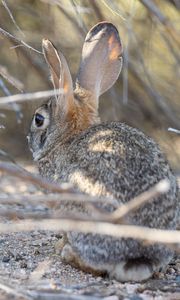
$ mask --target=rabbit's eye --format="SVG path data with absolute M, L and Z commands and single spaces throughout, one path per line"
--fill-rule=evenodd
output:
M 35 116 L 35 123 L 37 127 L 41 127 L 44 123 L 44 118 L 45 120 L 44 116 L 38 113 L 36 113 Z

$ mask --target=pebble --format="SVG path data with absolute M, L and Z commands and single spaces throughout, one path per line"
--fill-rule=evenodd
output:
M 8 262 L 10 261 L 10 256 L 3 256 L 2 261 L 3 262 L 7 263 Z
M 19 261 L 23 259 L 22 254 L 21 256 L 18 252 L 15 257 L 15 261 Z
M 6 240 L 4 239 L 0 239 L 0 244 L 2 244 L 6 242 Z
M 27 262 L 25 261 L 21 261 L 20 266 L 20 268 L 27 268 Z
M 34 240 L 36 241 L 32 241 L 31 245 L 34 246 L 41 246 L 42 244 L 42 240 Z
M 175 269 L 170 267 L 171 268 L 167 268 L 169 269 L 167 270 L 169 274 L 174 274 L 175 273 Z
M 41 252 L 37 249 L 34 250 L 34 255 L 39 255 L 40 253 Z

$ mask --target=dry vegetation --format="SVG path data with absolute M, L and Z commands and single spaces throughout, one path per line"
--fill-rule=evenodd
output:
M 0 2 L 0 25 L 1 29 L 0 36 L 0 96 L 15 94 L 23 91 L 30 92 L 46 90 L 52 87 L 48 77 L 48 72 L 41 51 L 41 41 L 43 37 L 48 37 L 65 55 L 69 63 L 73 76 L 75 76 L 78 66 L 83 39 L 89 28 L 99 21 L 106 20 L 113 22 L 119 30 L 124 46 L 124 67 L 117 83 L 102 99 L 100 105 L 100 112 L 103 120 L 121 120 L 141 129 L 158 140 L 171 162 L 173 167 L 178 171 L 178 166 L 180 159 L 180 147 L 178 134 L 166 131 L 170 127 L 180 129 L 179 116 L 180 112 L 179 97 L 179 50 L 180 42 L 178 32 L 179 28 L 179 7 L 178 1 L 139 1 L 135 0 L 123 1 L 56 1 L 52 0 L 36 1 L 9 0 Z M 1 111 L 7 115 L 5 119 L 1 113 L 0 123 L 6 127 L 0 131 L 1 149 L 20 159 L 30 157 L 27 147 L 25 138 L 31 117 L 31 113 L 37 103 L 30 101 L 19 108 L 16 104 L 11 106 L 16 112 Z M 7 31 L 12 36 L 5 36 L 3 30 Z M 23 113 L 23 118 L 19 112 L 20 108 Z
M 49 38 L 64 54 L 69 64 L 73 77 L 75 77 L 79 62 L 82 44 L 85 36 L 90 27 L 102 20 L 108 20 L 116 25 L 122 38 L 124 50 L 124 65 L 122 73 L 114 87 L 101 99 L 100 110 L 102 120 L 120 120 L 141 129 L 148 134 L 156 139 L 166 153 L 171 164 L 176 172 L 180 173 L 180 141 L 179 137 L 180 123 L 179 83 L 178 78 L 180 73 L 179 64 L 180 58 L 179 49 L 180 45 L 179 32 L 179 1 L 141 0 L 114 1 L 104 0 L 26 0 L 0 0 L 0 154 L 2 160 L 25 162 L 31 164 L 30 155 L 27 148 L 26 137 L 33 110 L 50 92 L 38 93 L 52 88 L 48 75 L 48 71 L 41 52 L 41 41 L 43 37 Z M 21 241 L 25 236 L 18 236 L 19 232 L 33 230 L 40 230 L 40 239 L 43 235 L 42 230 L 57 231 L 61 229 L 66 231 L 74 229 L 107 234 L 112 233 L 117 236 L 132 236 L 151 243 L 159 241 L 179 250 L 180 238 L 179 231 L 175 231 L 170 234 L 166 231 L 156 232 L 152 229 L 131 227 L 123 224 L 124 216 L 158 194 L 166 192 L 168 188 L 168 182 L 161 183 L 150 190 L 129 202 L 128 205 L 116 210 L 112 215 L 105 215 L 94 206 L 95 198 L 75 194 L 71 186 L 67 185 L 58 186 L 11 164 L 0 162 L 0 170 L 2 174 L 0 186 L 0 213 L 1 217 L 0 230 L 7 242 L 6 249 L 12 249 L 8 243 L 11 239 L 8 233 L 17 232 L 14 236 L 20 241 L 17 248 L 26 247 Z M 11 271 L 16 281 L 7 286 L 2 279 L 11 277 L 4 270 L 0 271 L 0 290 L 4 290 L 4 299 L 9 299 L 7 295 L 12 294 L 18 299 L 22 298 L 29 299 L 96 299 L 95 296 L 90 297 L 64 294 L 61 283 L 52 283 L 46 273 L 49 263 L 42 267 L 43 255 L 36 262 L 25 274 L 27 278 L 23 279 L 22 275 L 17 276 L 16 272 L 22 268 L 16 265 L 13 253 Z M 94 218 L 86 219 L 82 216 L 63 216 L 56 210 L 60 201 L 81 201 L 94 211 Z M 123 299 L 132 296 L 132 287 L 114 287 L 114 283 L 101 295 L 106 296 L 116 295 L 113 300 Z M 98 295 L 98 281 L 88 277 L 82 282 L 87 286 L 88 281 L 97 286 L 96 295 Z M 32 273 L 34 269 L 40 273 L 36 279 L 36 285 L 30 284 L 33 277 Z M 179 283 L 173 292 L 176 297 L 180 296 L 180 288 Z M 39 187 L 48 189 L 49 194 L 39 193 Z M 179 265 L 175 270 L 175 275 L 180 277 L 180 263 L 177 259 Z M 53 242 L 56 236 L 48 233 L 48 241 Z M 21 283 L 25 286 L 23 292 L 15 287 Z M 31 290 L 36 289 L 36 292 L 24 293 L 27 286 Z M 34 255 L 33 249 L 30 245 L 28 255 Z M 112 291 L 112 285 L 114 290 L 121 289 L 122 295 Z M 55 278 L 63 274 L 58 273 L 54 276 L 51 268 L 50 274 Z M 153 293 L 146 297 L 136 299 L 152 299 Z M 18 177 L 19 181 L 13 181 L 12 175 Z M 50 281 L 40 281 L 43 276 Z M 78 277 L 81 283 L 81 277 L 75 273 L 74 277 Z M 103 280 L 103 289 L 108 284 Z M 53 291 L 61 289 L 58 295 Z M 45 289 L 45 294 L 41 295 L 41 290 Z M 176 130 L 168 131 L 168 128 L 175 128 Z M 139 292 L 134 287 L 135 295 Z M 36 210 L 37 203 L 41 208 Z M 12 220 L 4 223 L 5 219 Z M 97 227 L 100 222 L 104 225 Z M 43 210 L 46 206 L 50 210 Z M 144 289 L 141 285 L 137 289 Z M 12 96 L 19 93 L 21 96 Z M 3 257 L 9 257 L 6 253 Z M 127 288 L 131 290 L 130 295 Z M 164 293 L 165 291 L 157 286 Z M 0 245 L 0 255 L 2 250 Z M 155 281 L 152 285 L 156 286 Z

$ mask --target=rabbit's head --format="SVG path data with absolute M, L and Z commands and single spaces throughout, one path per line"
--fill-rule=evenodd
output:
M 106 22 L 101 22 L 92 28 L 86 36 L 82 51 L 82 57 L 75 85 L 75 90 L 73 90 L 73 85 L 71 75 L 66 61 L 61 52 L 60 54 L 48 39 L 43 39 L 42 46 L 45 59 L 49 67 L 53 84 L 55 90 L 55 97 L 37 109 L 34 115 L 31 126 L 29 137 L 29 144 L 35 160 L 37 160 L 48 152 L 53 145 L 61 142 L 84 130 L 90 126 L 99 122 L 98 111 L 98 104 L 99 96 L 111 87 L 117 79 L 121 70 L 122 62 L 122 47 L 119 35 L 117 29 L 113 24 Z

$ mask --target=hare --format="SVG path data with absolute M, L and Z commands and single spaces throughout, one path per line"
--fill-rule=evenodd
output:
M 156 143 L 139 130 L 119 122 L 101 123 L 98 113 L 99 96 L 109 89 L 116 81 L 120 73 L 122 65 L 122 46 L 117 29 L 113 24 L 103 21 L 92 28 L 86 36 L 82 51 L 82 57 L 74 89 L 68 65 L 63 55 L 59 53 L 49 40 L 44 39 L 42 45 L 44 56 L 50 70 L 52 81 L 55 89 L 63 89 L 65 93 L 56 96 L 49 100 L 35 111 L 32 121 L 29 136 L 29 145 L 39 169 L 40 174 L 52 181 L 59 182 L 69 182 L 82 193 L 100 197 L 107 196 L 117 200 L 119 206 L 127 202 L 132 198 L 147 190 L 161 179 L 167 178 L 170 182 L 170 189 L 165 195 L 159 196 L 129 215 L 128 222 L 132 224 L 164 229 L 176 229 L 179 209 L 176 180 L 167 162 Z M 84 270 L 100 274 L 106 274 L 119 281 L 140 281 L 145 280 L 152 276 L 154 272 L 167 265 L 171 259 L 173 254 L 171 250 L 162 244 L 144 245 L 139 241 L 132 239 L 117 238 L 95 234 L 86 234 L 74 232 L 69 232 L 66 236 L 61 254 L 62 260 Z

